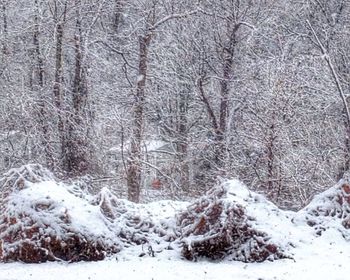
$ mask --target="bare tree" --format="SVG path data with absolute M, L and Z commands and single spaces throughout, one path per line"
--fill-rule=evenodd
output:
M 45 96 L 44 88 L 45 84 L 44 59 L 43 60 L 42 49 L 40 39 L 40 24 L 39 20 L 40 14 L 40 5 L 38 0 L 35 0 L 34 3 L 35 8 L 33 32 L 34 58 L 34 72 L 33 91 L 37 92 L 38 96 L 37 109 L 37 120 L 40 125 L 41 131 L 42 132 L 41 141 L 42 145 L 47 166 L 52 169 L 53 169 L 55 165 L 54 154 L 53 148 L 50 142 L 50 129 L 48 123 L 48 113 L 47 104 L 48 96 Z
M 128 161 L 127 175 L 128 197 L 131 201 L 139 202 L 141 183 L 141 178 L 142 162 L 141 158 L 142 152 L 142 134 L 144 118 L 145 96 L 145 89 L 148 70 L 148 60 L 150 45 L 153 37 L 158 29 L 168 21 L 177 18 L 183 18 L 195 13 L 195 11 L 165 15 L 161 19 L 157 12 L 157 3 L 156 0 L 146 13 L 145 25 L 143 33 L 139 37 L 139 50 L 138 67 L 136 83 L 136 92 L 133 107 L 132 119 L 133 118 L 130 149 L 130 155 Z
M 89 160 L 89 149 L 91 149 L 87 134 L 88 118 L 86 109 L 88 100 L 88 94 L 86 68 L 85 64 L 83 45 L 84 47 L 82 27 L 82 17 L 81 12 L 82 8 L 82 4 L 80 0 L 75 0 L 75 20 L 74 43 L 75 58 L 74 75 L 72 89 L 72 108 L 69 113 L 67 133 L 66 152 L 66 159 L 67 171 L 74 175 L 84 175 L 91 169 L 92 163 L 90 158 Z
M 306 24 L 311 33 L 309 37 L 313 44 L 319 49 L 320 55 L 325 61 L 336 88 L 343 107 L 343 121 L 345 129 L 344 144 L 345 149 L 344 156 L 344 163 L 339 171 L 338 178 L 342 178 L 345 172 L 350 171 L 350 114 L 348 96 L 344 89 L 349 90 L 348 85 L 350 81 L 349 76 L 346 71 L 349 61 L 346 47 L 343 41 L 345 38 L 346 15 L 349 11 L 348 1 L 341 1 L 310 1 L 311 11 L 310 9 L 308 16 L 311 18 L 306 18 Z

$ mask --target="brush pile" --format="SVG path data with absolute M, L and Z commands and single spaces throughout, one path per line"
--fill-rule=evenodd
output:
M 190 206 L 182 213 L 178 217 L 178 225 L 181 230 L 182 243 L 183 247 L 182 253 L 184 257 L 190 260 L 196 259 L 199 257 L 206 257 L 214 260 L 221 259 L 228 257 L 233 260 L 237 260 L 245 262 L 261 262 L 265 260 L 274 260 L 287 257 L 279 243 L 274 241 L 271 235 L 267 232 L 260 229 L 258 217 L 251 216 L 248 209 L 244 206 L 248 203 L 262 204 L 251 196 L 246 187 L 237 182 L 232 184 L 225 184 L 213 189 Z M 256 195 L 258 200 L 261 197 Z
M 103 260 L 106 255 L 116 253 L 121 249 L 108 222 L 100 212 L 100 209 L 82 198 L 78 197 L 62 184 L 56 182 L 53 175 L 48 171 L 39 165 L 27 165 L 17 169 L 12 169 L 0 179 L 0 189 L 2 195 L 0 201 L 1 214 L 0 219 L 0 261 L 21 261 L 31 263 L 60 260 L 73 262 L 82 260 L 89 261 Z

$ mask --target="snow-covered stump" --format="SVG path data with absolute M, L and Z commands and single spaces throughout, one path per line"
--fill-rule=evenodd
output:
M 249 192 L 244 185 L 237 182 L 229 182 L 211 190 L 204 196 L 199 199 L 184 211 L 178 215 L 178 223 L 181 233 L 181 239 L 183 246 L 182 255 L 189 260 L 194 260 L 200 257 L 206 257 L 213 260 L 221 259 L 227 257 L 232 260 L 236 260 L 246 262 L 261 262 L 267 260 L 274 260 L 287 257 L 282 248 L 278 242 L 274 242 L 269 234 L 260 230 L 258 217 L 250 216 L 255 211 L 247 211 L 247 205 L 251 203 L 259 203 L 266 206 L 267 212 L 274 210 L 272 204 L 266 201 L 256 194 Z M 271 225 L 270 231 L 274 230 Z
M 2 194 L 0 201 L 1 214 L 0 219 L 0 262 L 19 261 L 34 263 L 59 260 L 74 262 L 83 260 L 90 261 L 103 260 L 106 255 L 118 252 L 121 248 L 109 224 L 100 211 L 100 207 L 91 205 L 86 199 L 76 196 L 73 191 L 63 184 L 56 181 L 51 173 L 39 165 L 28 165 L 17 169 L 13 169 L 6 173 L 0 180 L 0 190 Z

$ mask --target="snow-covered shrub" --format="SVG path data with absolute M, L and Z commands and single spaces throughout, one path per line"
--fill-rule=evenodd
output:
M 0 224 L 0 261 L 9 261 L 40 262 L 59 260 L 71 261 L 90 260 L 101 260 L 108 254 L 118 252 L 121 247 L 117 241 L 112 225 L 101 213 L 99 207 L 92 205 L 89 201 L 74 193 L 74 189 L 56 181 L 50 172 L 38 165 L 28 165 L 17 169 L 13 169 L 6 173 L 0 180 L 0 190 L 2 194 L 0 202 L 1 207 Z
M 0 178 L 0 185 L 1 189 L 0 198 L 0 203 L 1 201 L 0 207 L 4 205 L 4 203 L 9 195 L 10 194 L 16 191 L 19 191 L 26 187 L 25 185 L 27 182 L 34 183 L 45 181 L 54 180 L 53 174 L 48 170 L 37 164 L 29 164 L 23 166 L 19 168 L 15 168 L 11 169 Z
M 211 190 L 204 196 L 199 199 L 187 208 L 188 209 L 178 215 L 178 225 L 180 229 L 183 248 L 182 255 L 191 260 L 201 256 L 216 260 L 227 256 L 231 259 L 247 262 L 260 262 L 266 260 L 272 260 L 287 257 L 277 237 L 275 241 L 270 233 L 275 232 L 274 218 L 266 227 L 266 220 L 259 220 L 261 214 L 269 212 L 276 216 L 273 212 L 277 208 L 261 196 L 250 192 L 245 186 L 236 181 L 232 181 Z M 260 205 L 257 209 L 250 207 L 250 203 Z
M 345 237 L 350 239 L 350 184 L 342 179 L 339 183 L 320 194 L 316 195 L 308 205 L 298 213 L 296 220 L 303 220 L 310 226 L 314 228 L 317 235 L 321 235 L 324 230 L 331 227 L 340 229 Z
M 135 204 L 123 199 L 119 199 L 106 188 L 103 188 L 96 198 L 95 202 L 100 208 L 104 216 L 112 222 L 117 225 L 117 234 L 119 238 L 127 247 L 132 245 L 149 244 L 156 241 L 158 244 L 162 241 L 173 241 L 178 237 L 178 233 L 176 232 L 175 209 L 180 208 L 183 203 L 178 203 L 171 201 L 166 201 L 150 204 Z M 170 213 L 164 212 L 165 209 L 173 209 L 174 211 Z

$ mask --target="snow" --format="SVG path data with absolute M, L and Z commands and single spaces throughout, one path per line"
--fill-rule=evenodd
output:
M 151 152 L 155 152 L 163 150 L 161 149 L 166 149 L 166 145 L 170 144 L 169 143 L 165 141 L 159 140 L 152 140 L 148 139 L 150 140 L 145 140 L 141 145 L 141 146 L 142 151 Z M 120 146 L 114 146 L 109 149 L 109 152 L 112 154 L 121 153 L 122 151 L 122 147 Z M 128 141 L 124 143 L 123 147 L 124 151 L 127 151 L 129 149 L 130 145 L 130 141 Z
M 69 215 L 72 223 L 70 226 L 73 228 L 80 229 L 80 231 L 92 233 L 96 236 L 104 236 L 113 239 L 114 237 L 104 221 L 105 220 L 100 211 L 99 207 L 89 204 L 88 201 L 82 199 L 69 192 L 63 184 L 52 181 L 46 181 L 33 184 L 33 183 L 28 182 L 29 187 L 13 195 L 10 199 L 17 211 L 24 213 L 28 213 L 31 217 L 39 215 L 36 220 L 45 219 L 51 224 L 55 222 L 52 217 L 58 218 L 64 214 L 69 208 Z M 47 206 L 49 202 L 53 204 L 49 212 L 43 211 L 38 212 L 33 209 L 33 205 L 45 203 Z
M 138 83 L 144 80 L 145 78 L 145 76 L 143 75 L 138 75 L 137 78 L 137 83 Z
M 228 190 L 227 199 L 234 201 L 245 207 L 248 215 L 256 218 L 251 222 L 260 230 L 266 232 L 272 237 L 273 241 L 288 247 L 288 252 L 293 258 L 259 263 L 246 263 L 226 260 L 219 262 L 212 262 L 205 259 L 199 259 L 196 263 L 185 260 L 181 256 L 178 244 L 172 241 L 167 241 L 157 235 L 157 230 L 172 231 L 175 227 L 175 214 L 189 206 L 186 202 L 163 201 L 137 205 L 131 203 L 125 200 L 118 200 L 119 205 L 124 207 L 125 212 L 118 213 L 117 224 L 121 228 L 127 224 L 127 217 L 138 216 L 149 223 L 154 225 L 154 232 L 150 232 L 151 242 L 144 244 L 125 246 L 122 251 L 104 261 L 71 263 L 61 262 L 37 264 L 9 263 L 0 263 L 0 280 L 26 280 L 33 279 L 37 280 L 80 279 L 110 280 L 121 279 L 179 279 L 183 280 L 202 279 L 233 279 L 237 280 L 250 279 L 270 279 L 287 280 L 318 279 L 347 280 L 350 272 L 350 245 L 344 236 L 344 230 L 338 217 L 316 217 L 326 228 L 321 235 L 315 234 L 315 229 L 307 224 L 307 219 L 312 209 L 317 208 L 320 204 L 329 209 L 333 206 L 328 198 L 340 190 L 338 185 L 315 197 L 309 206 L 298 212 L 294 212 L 281 210 L 261 195 L 249 191 L 247 187 L 238 181 L 234 180 L 222 184 Z M 31 211 L 33 202 L 54 198 L 53 218 L 68 209 L 75 227 L 91 232 L 98 236 L 107 236 L 111 234 L 111 224 L 105 216 L 101 213 L 100 206 L 92 203 L 94 198 L 87 196 L 81 199 L 84 194 L 80 194 L 72 187 L 52 181 L 35 183 L 28 182 L 28 187 L 14 194 L 12 201 L 18 203 L 13 207 L 22 207 L 26 211 Z M 111 201 L 115 198 L 106 188 L 100 192 Z M 153 258 L 149 250 L 150 246 L 154 254 Z M 167 247 L 172 250 L 163 250 Z
M 272 237 L 272 242 L 284 248 L 290 240 L 295 238 L 299 233 L 298 228 L 290 222 L 293 217 L 294 217 L 295 213 L 290 211 L 284 211 L 280 209 L 262 195 L 252 192 L 243 184 L 237 180 L 231 180 L 223 184 L 227 189 L 229 200 L 234 201 L 245 207 L 248 215 L 255 218 L 255 220 L 251 222 L 254 224 L 254 228 L 260 231 L 265 232 Z
M 260 279 L 269 280 L 308 280 L 312 279 L 323 280 L 347 280 L 350 270 L 348 264 L 350 260 L 349 244 L 339 239 L 334 240 L 333 236 L 325 236 L 316 243 L 306 244 L 303 249 L 297 250 L 295 260 L 285 259 L 271 262 L 247 264 L 239 262 L 225 262 L 215 263 L 202 260 L 195 262 L 184 261 L 169 252 L 157 255 L 153 258 L 148 256 L 140 258 L 136 257 L 124 259 L 119 256 L 118 260 L 112 259 L 99 262 L 83 262 L 71 264 L 65 263 L 46 263 L 37 265 L 16 263 L 6 264 L 0 264 L 0 280 L 59 280 L 63 279 L 68 280 L 116 280 L 132 280 L 161 280 L 165 279 L 169 280 L 176 279 L 186 280 L 201 279 L 209 280 L 214 279 L 256 280 Z M 329 239 L 333 240 L 331 244 Z
M 74 186 L 70 186 L 50 180 L 35 182 L 23 181 L 20 173 L 20 179 L 16 179 L 11 191 L 2 202 L 3 206 L 0 221 L 1 255 L 1 260 L 22 260 L 28 262 L 39 262 L 43 260 L 59 260 L 65 257 L 79 260 L 87 251 L 92 259 L 103 259 L 106 252 L 117 252 L 121 245 L 116 238 L 116 232 L 109 221 L 104 217 L 98 205 L 93 205 L 85 198 L 80 197 L 75 190 L 74 194 Z M 15 177 L 11 180 L 5 182 L 12 182 Z M 7 188 L 11 189 L 8 183 Z M 80 246 L 77 251 L 76 246 Z

